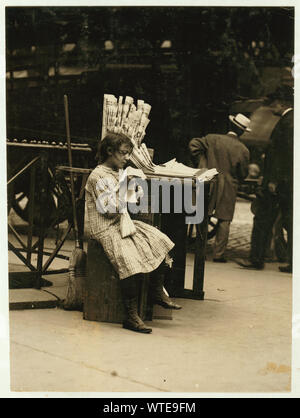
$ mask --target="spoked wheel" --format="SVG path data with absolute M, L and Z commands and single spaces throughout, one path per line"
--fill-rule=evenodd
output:
M 39 187 L 36 186 L 34 199 L 33 212 L 33 223 L 36 227 L 40 224 L 41 218 L 41 211 L 44 211 L 43 218 L 46 227 L 57 225 L 67 219 L 71 218 L 71 197 L 69 188 L 65 182 L 63 183 L 59 177 L 54 175 L 50 169 L 48 171 L 48 191 L 45 197 L 45 201 L 42 206 L 40 199 L 40 192 Z M 30 204 L 29 200 L 30 192 L 30 175 L 24 173 L 21 179 L 15 183 L 13 188 L 9 188 L 10 192 L 8 198 L 8 209 L 13 208 L 17 215 L 23 220 L 29 223 L 30 219 Z M 39 173 L 37 173 L 35 181 L 38 186 L 39 182 Z

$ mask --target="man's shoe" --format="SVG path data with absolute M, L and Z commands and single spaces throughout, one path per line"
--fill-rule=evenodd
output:
M 292 266 L 290 265 L 286 265 L 288 266 L 279 266 L 279 270 L 282 272 L 287 273 L 292 273 Z
M 249 261 L 239 260 L 235 260 L 237 264 L 246 269 L 256 270 L 260 270 L 264 269 L 264 265 L 260 263 L 253 263 Z
M 221 263 L 225 263 L 228 261 L 223 257 L 219 258 L 213 258 L 214 263 L 215 262 Z

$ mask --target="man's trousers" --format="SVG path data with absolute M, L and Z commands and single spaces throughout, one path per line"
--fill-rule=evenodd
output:
M 230 226 L 231 221 L 230 221 L 219 219 L 218 222 L 217 230 L 215 238 L 213 256 L 213 258 L 223 258 L 227 245 L 229 236 Z

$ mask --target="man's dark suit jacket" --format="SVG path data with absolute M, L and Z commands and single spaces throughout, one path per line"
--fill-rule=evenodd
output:
M 198 165 L 201 160 L 201 156 L 205 155 L 207 163 L 207 169 L 216 168 L 219 174 L 213 188 L 209 206 L 209 212 L 210 216 L 214 211 L 214 216 L 219 219 L 231 221 L 234 213 L 238 184 L 248 175 L 249 152 L 245 145 L 235 135 L 229 134 L 225 135 L 215 134 L 209 134 L 202 138 L 195 138 L 190 141 L 189 148 L 194 161 L 198 160 Z
M 293 120 L 294 114 L 293 110 L 290 110 L 281 118 L 275 126 L 271 135 L 269 148 L 266 155 L 264 174 L 264 186 L 271 182 L 277 184 L 280 189 L 288 187 L 292 190 L 293 176 L 293 147 L 294 143 L 293 138 L 293 129 L 294 125 Z

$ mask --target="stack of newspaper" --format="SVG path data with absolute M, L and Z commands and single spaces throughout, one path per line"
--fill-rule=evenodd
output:
M 142 100 L 137 100 L 137 104 L 135 106 L 133 97 L 126 96 L 123 104 L 123 95 L 118 98 L 110 94 L 105 94 L 103 104 L 102 131 L 102 139 L 104 138 L 107 132 L 122 133 L 130 139 L 133 145 L 133 151 L 131 156 L 131 160 L 135 166 L 141 169 L 146 168 L 152 172 L 154 164 L 153 164 L 147 148 L 142 142 L 145 136 L 146 127 L 147 127 L 150 121 L 148 117 L 151 109 L 150 105 Z
M 102 140 L 108 132 L 121 133 L 127 136 L 131 141 L 133 145 L 133 150 L 130 159 L 136 168 L 141 170 L 146 173 L 151 173 L 155 175 L 170 177 L 192 178 L 197 178 L 204 181 L 212 179 L 218 172 L 214 169 L 206 171 L 192 168 L 177 162 L 175 158 L 163 164 L 155 165 L 152 160 L 145 143 L 141 143 L 145 137 L 146 129 L 150 121 L 148 117 L 152 106 L 142 100 L 137 100 L 137 105 L 134 104 L 134 99 L 127 95 L 123 103 L 123 95 L 118 98 L 110 94 L 105 94 L 103 104 L 102 127 Z

